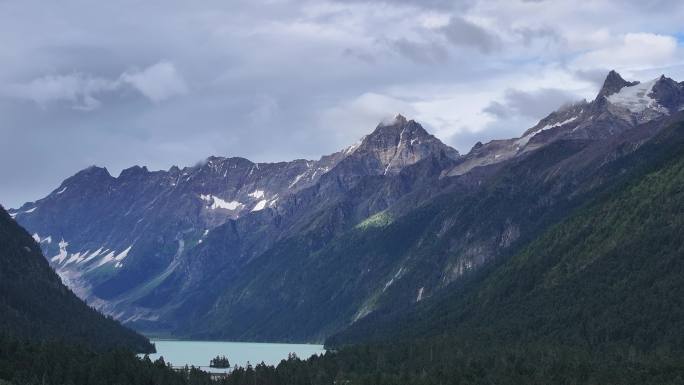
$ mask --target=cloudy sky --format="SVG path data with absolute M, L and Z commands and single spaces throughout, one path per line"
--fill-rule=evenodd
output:
M 568 101 L 593 98 L 608 69 L 615 68 L 629 79 L 651 79 L 662 73 L 683 81 L 684 2 L 664 0 L 594 0 L 590 2 L 542 0 L 494 0 L 294 1 L 286 0 L 178 1 L 0 0 L 0 203 L 11 208 L 46 195 L 65 178 L 91 164 L 106 166 L 115 177 L 121 169 L 137 163 L 155 169 L 191 165 L 210 155 L 242 156 L 259 162 L 320 157 L 350 144 L 373 129 L 378 122 L 399 112 L 418 121 L 445 142 L 465 153 L 476 141 L 517 136 L 549 112 Z

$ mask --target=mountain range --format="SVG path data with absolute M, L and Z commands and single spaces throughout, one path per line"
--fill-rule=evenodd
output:
M 90 167 L 70 177 L 46 197 L 8 212 L 32 234 L 63 281 L 89 304 L 136 329 L 163 335 L 234 340 L 321 341 L 348 328 L 407 313 L 426 299 L 444 296 L 472 275 L 481 273 L 521 251 L 529 242 L 620 181 L 626 159 L 665 128 L 681 120 L 684 103 L 684 84 L 663 76 L 648 82 L 628 82 L 611 70 L 595 99 L 564 106 L 515 138 L 476 144 L 467 154 L 460 154 L 424 130 L 419 123 L 400 116 L 379 125 L 358 143 L 316 161 L 304 160 L 276 163 L 255 163 L 242 158 L 210 157 L 196 166 L 154 172 L 135 165 L 114 178 L 105 168 Z

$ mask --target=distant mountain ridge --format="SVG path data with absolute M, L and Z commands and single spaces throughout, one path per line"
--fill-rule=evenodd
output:
M 10 212 L 31 231 L 60 275 L 79 295 L 106 312 L 143 330 L 204 338 L 319 341 L 375 311 L 410 306 L 438 292 L 469 271 L 476 269 L 520 244 L 560 218 L 598 186 L 609 181 L 592 175 L 600 166 L 628 154 L 677 117 L 684 104 L 684 86 L 664 76 L 646 83 L 627 82 L 612 71 L 595 100 L 566 106 L 550 114 L 518 138 L 481 143 L 463 156 L 425 131 L 418 123 L 399 116 L 391 123 L 381 124 L 354 146 L 312 162 L 303 160 L 259 165 L 245 159 L 210 157 L 203 165 L 152 172 L 140 167 L 129 168 L 115 179 L 103 168 L 90 168 L 75 174 L 45 198 Z

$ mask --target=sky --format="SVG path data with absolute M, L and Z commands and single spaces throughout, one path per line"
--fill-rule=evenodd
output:
M 286 0 L 178 1 L 0 0 L 0 204 L 12 208 L 45 196 L 69 176 L 90 165 L 105 166 L 113 176 L 131 165 L 144 165 L 153 170 L 194 165 L 209 156 L 239 156 L 260 162 L 318 158 L 354 143 L 383 120 L 400 113 L 415 120 L 440 139 L 465 154 L 478 141 L 516 137 L 560 105 L 583 99 L 593 99 L 608 71 L 614 68 L 629 80 L 648 80 L 663 74 L 684 81 L 684 2 L 668 0 L 594 0 L 590 2 L 542 0 L 476 0 L 298 1 Z

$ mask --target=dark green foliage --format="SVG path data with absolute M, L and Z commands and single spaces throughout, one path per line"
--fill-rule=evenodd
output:
M 208 385 L 213 383 L 207 373 L 193 368 L 177 371 L 170 368 L 163 358 L 153 362 L 147 357 L 140 359 L 128 350 L 116 349 L 105 352 L 97 352 L 81 346 L 53 342 L 33 343 L 7 335 L 0 335 L 0 385 L 5 380 L 14 385 Z
M 351 384 L 383 385 L 424 384 L 490 384 L 507 385 L 530 384 L 558 384 L 635 385 L 639 384 L 668 385 L 681 384 L 684 379 L 684 362 L 676 356 L 635 354 L 622 355 L 618 353 L 590 353 L 585 350 L 557 345 L 533 344 L 508 346 L 497 344 L 484 346 L 482 340 L 444 337 L 437 339 L 415 341 L 411 345 L 403 344 L 363 345 L 316 357 L 303 361 L 293 357 L 274 367 L 260 366 L 234 371 L 223 383 L 234 385 L 286 385 Z
M 230 367 L 230 363 L 227 357 L 225 356 L 216 356 L 216 357 L 210 360 L 210 367 L 223 368 L 228 368 Z

